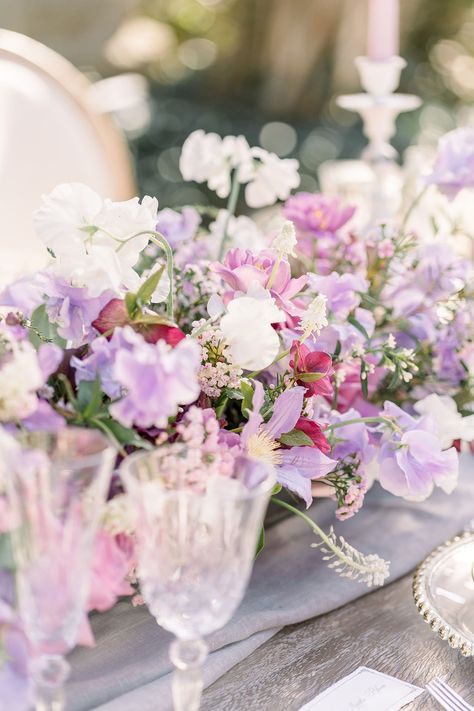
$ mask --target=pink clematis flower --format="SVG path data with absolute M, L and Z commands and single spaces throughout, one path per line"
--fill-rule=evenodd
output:
M 333 391 L 333 386 L 331 382 L 331 377 L 334 372 L 330 355 L 321 351 L 312 351 L 306 346 L 298 341 L 294 341 L 291 350 L 290 368 L 293 368 L 294 376 L 298 384 L 305 386 L 305 397 L 309 397 L 320 394 L 326 397 L 332 397 Z
M 262 384 L 255 381 L 255 390 L 249 419 L 240 436 L 240 445 L 248 455 L 274 467 L 277 481 L 300 496 L 309 508 L 312 501 L 311 488 L 311 480 L 324 477 L 337 465 L 337 461 L 330 459 L 318 447 L 304 446 L 296 446 L 284 448 L 280 439 L 282 435 L 292 432 L 300 422 L 304 396 L 304 388 L 297 386 L 286 391 L 278 396 L 274 404 L 273 414 L 269 422 L 264 423 L 260 410 L 264 401 L 264 393 Z
M 268 288 L 268 284 L 277 260 L 276 254 L 271 250 L 264 250 L 255 255 L 250 251 L 237 248 L 228 251 L 223 264 L 218 262 L 211 265 L 211 269 L 218 274 L 230 286 L 230 290 L 225 293 L 223 299 L 226 305 L 235 297 L 237 293 L 246 294 L 257 284 L 264 288 Z M 290 264 L 283 258 L 278 265 L 269 290 L 278 307 L 284 311 L 290 324 L 302 313 L 301 306 L 293 300 L 306 284 L 307 280 L 306 275 L 296 278 L 292 278 Z

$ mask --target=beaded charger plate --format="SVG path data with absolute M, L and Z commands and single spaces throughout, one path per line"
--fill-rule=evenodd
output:
M 474 655 L 474 581 L 473 576 L 474 554 L 474 531 L 471 530 L 453 538 L 432 551 L 416 570 L 413 582 L 413 592 L 415 603 L 419 612 L 434 631 L 452 647 L 459 650 L 461 654 L 467 657 Z

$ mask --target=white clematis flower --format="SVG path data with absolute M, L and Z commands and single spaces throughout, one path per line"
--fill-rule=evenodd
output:
M 300 177 L 298 172 L 299 162 L 295 159 L 281 159 L 276 154 L 268 152 L 260 148 L 252 148 L 252 156 L 256 159 L 254 175 L 246 187 L 245 196 L 247 204 L 254 209 L 274 204 L 278 200 L 286 200 L 290 194 L 291 190 L 297 188 L 300 182 Z
M 247 370 L 260 370 L 269 366 L 278 354 L 281 340 L 271 324 L 285 322 L 285 313 L 277 307 L 269 292 L 262 288 L 256 288 L 247 295 L 236 298 L 229 303 L 226 314 L 221 319 L 220 328 L 226 340 L 229 344 L 230 353 L 234 363 Z
M 418 401 L 414 406 L 415 411 L 422 415 L 428 415 L 432 418 L 436 425 L 442 449 L 446 449 L 452 445 L 453 441 L 459 439 L 468 442 L 474 441 L 474 415 L 463 417 L 458 411 L 455 401 L 450 396 L 440 396 L 434 393 Z

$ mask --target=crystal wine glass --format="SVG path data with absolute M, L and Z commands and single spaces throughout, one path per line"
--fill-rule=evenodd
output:
M 175 668 L 172 685 L 174 711 L 195 711 L 199 709 L 203 685 L 201 669 L 209 651 L 202 637 L 224 626 L 232 616 L 241 601 L 247 586 L 254 560 L 259 534 L 274 481 L 273 470 L 244 456 L 236 458 L 226 476 L 211 472 L 212 462 L 206 472 L 205 457 L 193 461 L 193 452 L 184 445 L 173 444 L 151 451 L 133 455 L 122 463 L 121 473 L 136 520 L 138 574 L 142 595 L 157 623 L 177 637 L 170 646 L 170 658 Z
M 6 487 L 12 525 L 11 538 L 16 568 L 16 583 L 19 612 L 33 652 L 31 672 L 35 687 L 36 711 L 61 711 L 64 707 L 64 684 L 69 672 L 69 665 L 62 656 L 75 645 L 84 615 L 85 603 L 88 595 L 93 543 L 99 518 L 107 493 L 116 452 L 107 439 L 97 431 L 78 428 L 65 428 L 55 433 L 35 432 L 20 437 L 21 451 L 15 459 Z

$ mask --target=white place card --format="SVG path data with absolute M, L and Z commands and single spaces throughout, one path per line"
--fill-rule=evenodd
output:
M 299 711 L 352 711 L 397 711 L 412 701 L 425 690 L 418 687 L 377 671 L 364 667 L 360 667 L 351 674 L 345 677 L 303 706 Z

